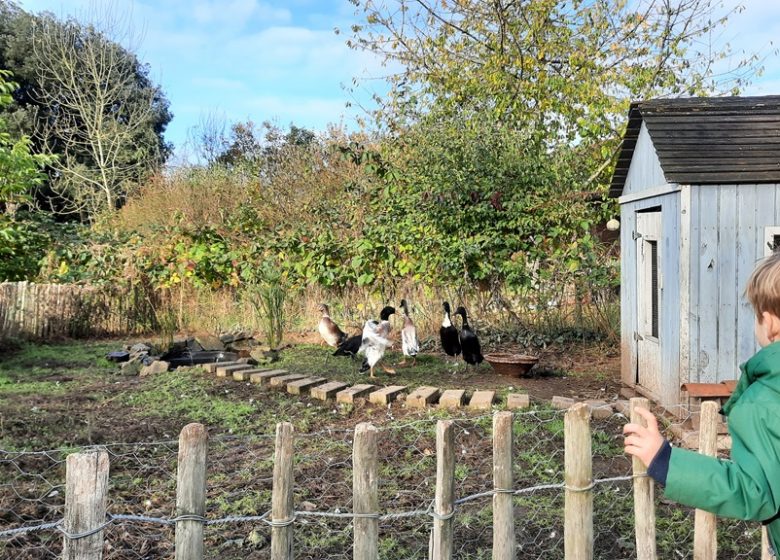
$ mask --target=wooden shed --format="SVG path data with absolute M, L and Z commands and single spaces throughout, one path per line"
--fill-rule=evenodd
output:
M 742 293 L 755 262 L 780 245 L 780 96 L 652 100 L 633 103 L 610 191 L 611 197 L 619 197 L 621 224 L 621 369 L 623 382 L 657 402 L 671 408 L 685 401 L 680 387 L 686 383 L 718 383 L 739 378 L 738 366 L 759 349 L 754 339 L 754 313 Z

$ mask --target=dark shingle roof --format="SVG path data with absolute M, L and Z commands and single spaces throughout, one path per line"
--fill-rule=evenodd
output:
M 629 120 L 610 187 L 610 196 L 618 198 L 622 193 L 642 122 L 645 122 L 667 181 L 673 183 L 696 184 L 780 183 L 780 96 L 744 97 L 661 99 L 632 103 L 629 112 Z

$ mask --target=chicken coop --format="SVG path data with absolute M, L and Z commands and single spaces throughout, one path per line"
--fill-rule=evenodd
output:
M 623 384 L 667 407 L 685 403 L 692 385 L 724 383 L 730 387 L 739 375 L 738 367 L 758 349 L 754 336 L 755 315 L 742 292 L 755 263 L 780 245 L 780 96 L 648 100 L 631 104 L 628 123 L 610 189 L 610 196 L 618 198 L 620 209 L 621 272 L 621 372 Z

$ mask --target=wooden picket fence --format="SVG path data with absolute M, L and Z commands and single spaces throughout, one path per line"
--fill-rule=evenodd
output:
M 160 308 L 159 294 L 139 287 L 99 287 L 67 284 L 39 284 L 27 282 L 2 282 L 0 286 L 0 338 L 17 337 L 44 339 L 108 335 L 119 335 L 154 331 L 157 327 L 155 310 Z
M 95 560 L 102 557 L 107 496 L 109 460 L 105 451 L 71 454 L 67 459 L 63 557 L 68 559 Z M 590 410 L 586 403 L 577 403 L 565 413 L 565 472 L 564 551 L 566 560 L 591 560 L 594 554 L 592 457 L 591 448 Z M 207 432 L 201 424 L 189 424 L 182 430 L 179 441 L 176 510 L 175 527 L 176 559 L 197 560 L 203 559 L 206 488 Z M 368 422 L 356 426 L 353 443 L 353 559 L 374 560 L 378 557 L 379 529 L 379 481 L 378 430 Z M 514 560 L 516 553 L 513 496 L 513 413 L 501 411 L 493 415 L 493 560 Z M 450 560 L 453 556 L 456 451 L 453 421 L 441 419 L 436 426 L 436 452 L 437 462 L 435 498 L 432 511 L 433 523 L 428 549 L 431 560 Z M 295 513 L 293 499 L 293 425 L 284 421 L 276 426 L 271 513 L 271 560 L 292 560 Z M 635 513 L 636 555 L 637 560 L 656 560 L 656 550 L 654 482 L 646 476 L 644 465 L 635 460 L 633 464 L 633 488 Z M 712 514 L 696 511 L 693 558 L 697 560 L 715 560 L 717 553 L 715 519 Z M 718 414 L 717 403 L 709 402 L 702 406 L 701 452 L 713 455 L 716 447 Z M 646 399 L 636 398 L 631 400 L 631 422 L 644 423 L 634 409 L 649 406 Z M 762 559 L 770 558 L 764 540 Z

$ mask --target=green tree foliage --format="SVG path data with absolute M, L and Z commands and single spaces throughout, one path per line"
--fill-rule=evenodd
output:
M 19 280 L 37 272 L 37 260 L 41 255 L 41 250 L 46 240 L 45 236 L 39 231 L 39 224 L 18 212 L 19 207 L 28 202 L 28 194 L 31 188 L 41 183 L 45 176 L 41 173 L 41 168 L 53 160 L 49 157 L 31 153 L 30 140 L 24 136 L 15 138 L 8 132 L 4 119 L 0 118 L 0 280 Z M 10 81 L 11 73 L 0 69 L 0 109 L 12 103 L 11 93 L 17 88 L 17 84 Z
M 86 24 L 75 20 L 59 20 L 50 14 L 30 15 L 9 2 L 0 0 L 0 67 L 12 68 L 21 87 L 14 93 L 16 103 L 6 109 L 7 117 L 12 126 L 32 137 L 37 150 L 58 156 L 42 195 L 53 209 L 62 213 L 72 213 L 89 221 L 102 212 L 115 210 L 123 204 L 129 191 L 158 171 L 170 152 L 170 146 L 164 141 L 163 132 L 172 117 L 164 93 L 149 79 L 149 68 L 105 31 L 101 31 L 101 24 L 116 34 L 124 27 L 115 19 Z

